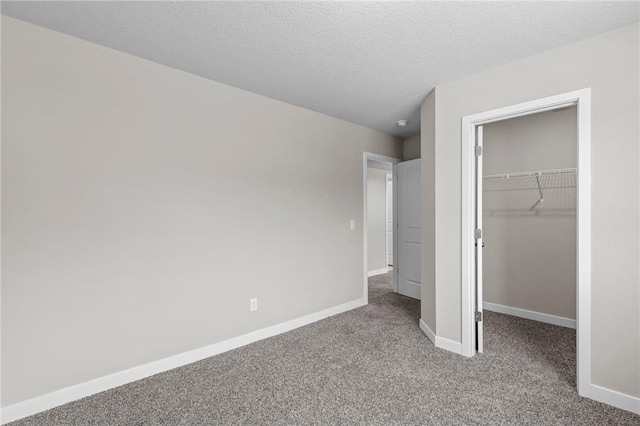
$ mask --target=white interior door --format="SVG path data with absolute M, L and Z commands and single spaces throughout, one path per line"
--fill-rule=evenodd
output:
M 393 180 L 391 174 L 387 174 L 386 179 L 386 233 L 386 245 L 387 261 L 387 265 L 393 265 Z
M 476 202 L 475 223 L 475 254 L 476 260 L 475 277 L 476 287 L 475 296 L 476 307 L 475 311 L 476 337 L 476 349 L 479 353 L 483 353 L 483 262 L 482 249 L 484 244 L 482 232 L 483 206 L 483 164 L 482 160 L 483 142 L 483 126 L 477 126 L 476 143 L 476 175 L 475 179 L 476 183 L 475 196 Z
M 398 252 L 395 260 L 398 273 L 398 293 L 417 299 L 421 298 L 421 198 L 420 159 L 397 163 L 397 193 L 398 197 L 397 210 L 397 224 Z

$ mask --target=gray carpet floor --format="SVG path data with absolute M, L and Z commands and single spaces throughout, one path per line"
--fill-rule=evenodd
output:
M 399 424 L 608 425 L 640 425 L 640 416 L 577 396 L 575 388 L 575 331 L 495 313 L 486 312 L 485 332 L 486 352 L 468 359 L 434 347 L 418 328 L 420 302 L 391 292 L 391 273 L 370 278 L 370 305 L 208 359 L 83 399 L 13 423 L 17 425 L 180 425 L 231 424 Z

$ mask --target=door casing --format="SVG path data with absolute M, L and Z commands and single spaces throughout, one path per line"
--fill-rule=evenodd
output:
M 476 298 L 475 265 L 475 222 L 477 203 L 475 194 L 476 158 L 475 150 L 477 126 L 508 119 L 573 106 L 577 106 L 577 125 L 578 135 L 577 158 L 578 171 L 577 194 L 577 266 L 577 287 L 576 291 L 577 315 L 576 320 L 577 342 L 577 383 L 578 393 L 583 396 L 589 396 L 591 385 L 590 371 L 591 367 L 591 297 L 590 293 L 591 273 L 590 266 L 591 248 L 591 88 L 578 90 L 462 117 L 462 208 L 461 235 L 462 283 L 461 294 L 462 354 L 469 357 L 474 356 L 476 352 L 475 302 Z

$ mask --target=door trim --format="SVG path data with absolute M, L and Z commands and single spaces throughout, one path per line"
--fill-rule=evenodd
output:
M 477 312 L 481 313 L 481 318 L 474 321 L 475 343 L 475 348 L 478 353 L 483 353 L 483 320 L 482 316 L 483 308 L 483 244 L 484 245 L 482 233 L 483 225 L 483 215 L 482 196 L 483 185 L 482 181 L 483 171 L 483 160 L 482 156 L 475 155 L 475 180 L 475 189 L 474 193 L 475 199 L 475 219 L 474 232 L 480 228 L 480 235 L 474 236 L 475 258 L 475 272 L 474 276 L 475 284 L 474 316 Z M 475 142 L 474 149 L 479 149 L 481 153 L 483 149 L 483 125 L 475 125 Z
M 393 164 L 390 172 L 386 174 L 385 179 L 385 207 L 384 211 L 385 229 L 386 233 L 384 239 L 385 258 L 387 261 L 387 269 L 389 269 L 389 265 L 393 266 L 394 261 L 393 258 L 393 201 Z M 389 263 L 389 228 L 388 230 L 389 222 L 389 198 L 391 198 L 391 263 Z M 389 182 L 391 182 L 391 193 L 389 193 Z
M 476 288 L 474 274 L 475 267 L 473 229 L 476 203 L 474 191 L 475 165 L 475 132 L 476 126 L 570 106 L 577 106 L 578 145 L 577 150 L 578 179 L 577 188 L 577 311 L 576 323 L 577 333 L 577 386 L 579 395 L 588 396 L 591 383 L 591 320 L 590 316 L 591 306 L 590 284 L 591 278 L 590 262 L 591 254 L 591 88 L 574 91 L 462 117 L 462 210 L 461 233 L 462 287 L 461 296 L 462 354 L 468 357 L 475 355 L 474 301 Z
M 401 159 L 384 155 L 363 151 L 363 232 L 363 298 L 368 305 L 368 243 L 367 196 L 368 161 L 371 160 L 391 164 L 392 167 L 394 183 L 393 188 L 394 193 L 393 206 L 395 215 L 396 203 L 396 168 L 396 164 L 402 161 Z M 397 268 L 393 268 L 393 287 L 395 292 L 397 287 Z M 394 251 L 396 251 L 397 243 L 397 233 L 393 232 L 393 241 Z

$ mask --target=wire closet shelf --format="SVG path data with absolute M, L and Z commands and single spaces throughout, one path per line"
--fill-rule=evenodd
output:
M 483 209 L 486 214 L 507 214 L 511 213 L 530 214 L 553 214 L 570 215 L 575 214 L 576 200 L 577 169 L 573 168 L 546 170 L 483 176 Z

